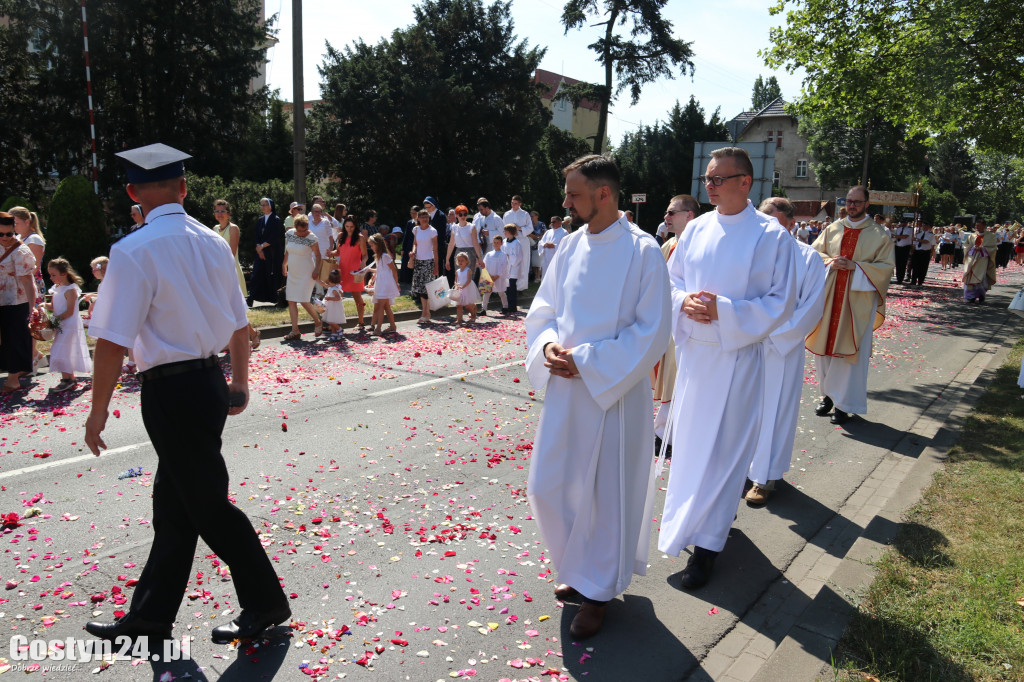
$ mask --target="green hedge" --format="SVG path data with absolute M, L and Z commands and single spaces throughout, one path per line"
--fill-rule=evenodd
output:
M 100 200 L 94 193 L 90 183 L 84 176 L 77 175 L 62 179 L 53 196 L 48 213 L 45 233 L 47 242 L 44 261 L 61 256 L 69 260 L 78 273 L 88 280 L 89 264 L 92 258 L 109 254 L 109 240 L 106 228 L 106 218 Z M 44 274 L 46 271 L 46 262 L 41 264 Z
M 188 174 L 187 178 L 188 194 L 184 202 L 185 211 L 195 219 L 211 227 L 217 225 L 213 212 L 213 202 L 218 199 L 225 199 L 230 203 L 232 211 L 232 221 L 240 227 L 239 257 L 243 267 L 250 267 L 255 256 L 252 231 L 254 220 L 263 215 L 259 204 L 260 198 L 267 197 L 275 201 L 277 214 L 283 219 L 288 216 L 288 207 L 293 200 L 293 183 L 274 179 L 264 182 L 236 180 L 227 185 L 219 176 L 206 177 Z M 307 183 L 307 196 L 311 197 L 318 194 L 329 195 L 321 183 Z

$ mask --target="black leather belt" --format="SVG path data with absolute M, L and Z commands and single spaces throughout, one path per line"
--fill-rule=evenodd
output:
M 207 358 L 187 360 L 160 365 L 138 373 L 140 380 L 145 381 L 151 381 L 155 379 L 167 377 L 216 366 L 218 365 L 218 360 L 216 356 L 212 356 Z

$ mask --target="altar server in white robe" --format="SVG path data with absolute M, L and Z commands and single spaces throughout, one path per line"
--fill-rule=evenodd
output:
M 774 218 L 792 235 L 798 250 L 796 272 L 797 299 L 793 315 L 764 341 L 765 378 L 764 383 L 764 406 L 758 440 L 748 475 L 753 485 L 745 496 L 747 503 L 757 506 L 765 504 L 776 483 L 790 468 L 797 420 L 805 372 L 805 356 L 804 339 L 820 320 L 823 310 L 827 270 L 818 252 L 793 234 L 796 223 L 794 208 L 790 200 L 780 197 L 764 199 L 758 210 Z
M 794 239 L 772 218 L 756 211 L 747 198 L 753 181 L 753 167 L 744 149 L 728 147 L 713 151 L 704 180 L 710 202 L 717 208 L 689 223 L 669 261 L 678 373 L 673 397 L 671 435 L 674 454 L 659 538 L 660 551 L 675 556 L 690 544 L 696 546 L 682 575 L 682 585 L 691 590 L 707 583 L 717 554 L 724 548 L 741 494 L 759 431 L 763 394 L 763 341 L 793 314 L 796 296 Z
M 574 637 L 587 637 L 600 630 L 608 603 L 629 586 L 633 575 L 646 573 L 654 490 L 653 421 L 648 374 L 667 347 L 670 334 L 670 290 L 664 259 L 655 240 L 633 230 L 617 209 L 620 173 L 612 160 L 594 155 L 579 159 L 565 169 L 565 203 L 576 225 L 586 225 L 562 239 L 526 317 L 528 377 L 535 388 L 547 390 L 535 439 L 527 495 L 560 582 L 554 593 L 560 600 L 580 599 L 582 603 L 569 628 Z

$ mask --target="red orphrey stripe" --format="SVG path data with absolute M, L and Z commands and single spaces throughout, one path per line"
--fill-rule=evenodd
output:
M 844 307 L 848 306 L 847 293 L 853 270 L 838 270 L 829 324 L 825 355 L 830 356 L 834 355 L 834 350 L 840 318 Z M 840 256 L 852 261 L 861 230 L 844 228 L 840 249 Z

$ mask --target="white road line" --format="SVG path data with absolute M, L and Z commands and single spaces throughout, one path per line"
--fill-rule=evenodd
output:
M 526 361 L 520 360 L 481 369 L 465 372 L 447 377 L 440 377 L 407 385 L 366 394 L 366 397 L 378 397 L 439 383 L 458 380 L 462 378 L 490 372 L 518 365 L 524 365 Z M 96 459 L 92 453 L 39 464 L 5 472 L 0 472 L 0 480 L 57 467 Z M 151 445 L 150 440 L 139 443 L 103 451 L 102 455 L 115 455 Z
M 524 365 L 526 361 L 520 360 L 499 365 L 466 372 L 446 377 L 440 377 L 404 386 L 397 387 L 366 394 L 367 397 L 378 397 L 443 382 L 460 380 L 460 378 L 467 377 L 490 372 L 518 365 Z
M 4 479 L 35 472 L 64 465 L 76 463 L 88 460 L 98 460 L 95 456 L 90 453 L 82 455 L 39 464 L 5 472 L 0 472 L 0 479 Z M 113 455 L 134 450 L 151 445 L 151 441 L 147 441 L 139 443 L 120 447 L 103 451 L 102 455 Z

